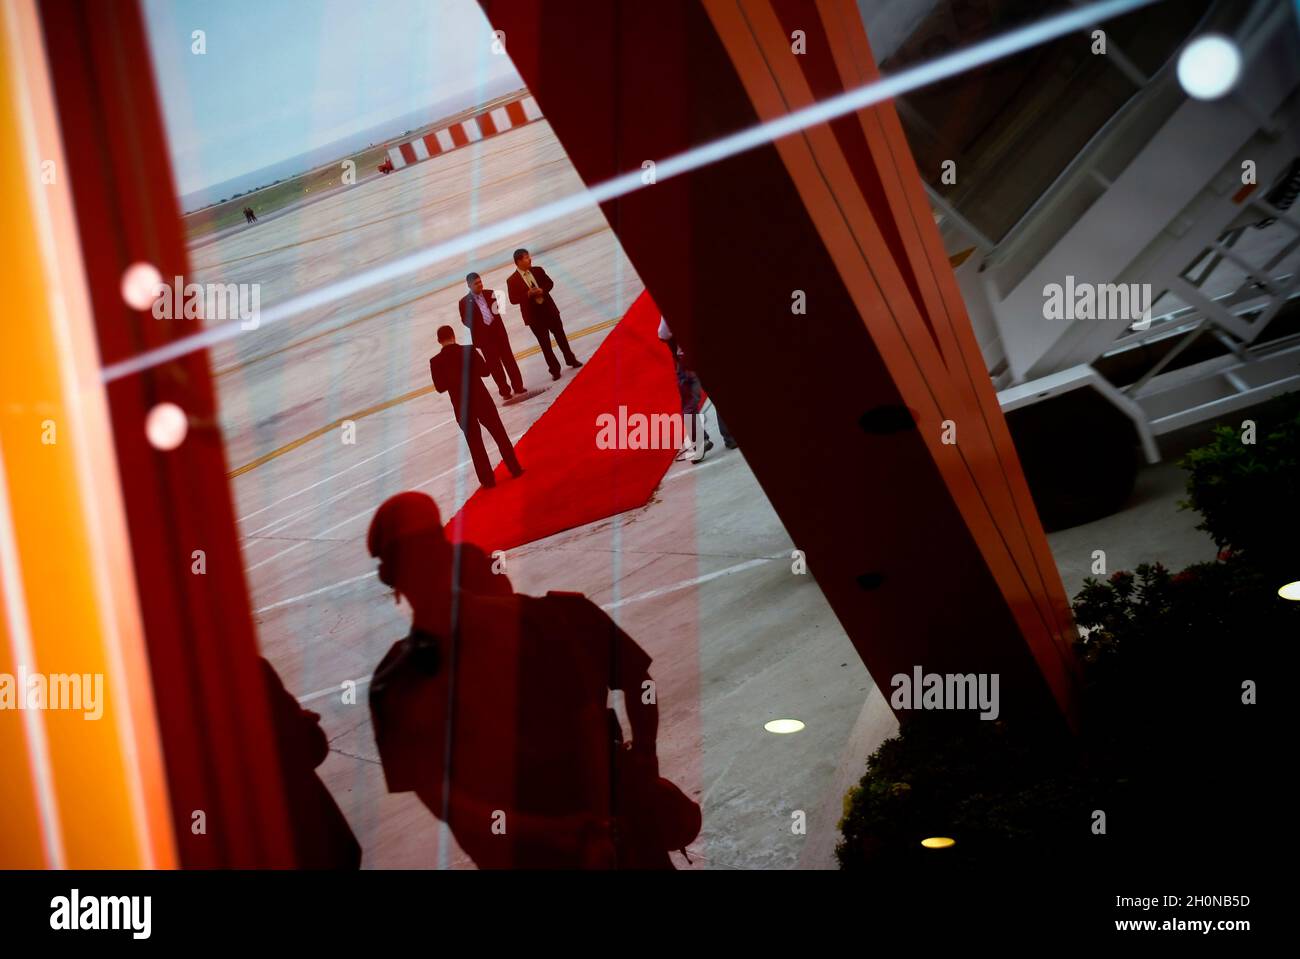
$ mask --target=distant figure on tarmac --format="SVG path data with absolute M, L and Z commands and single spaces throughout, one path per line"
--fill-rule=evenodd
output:
M 367 536 L 368 551 L 379 560 L 378 578 L 408 600 L 413 613 L 411 633 L 392 647 L 374 673 L 369 692 L 373 728 L 389 792 L 413 791 L 480 868 L 596 868 L 673 869 L 668 851 L 683 848 L 700 832 L 700 807 L 659 774 L 656 746 L 658 714 L 648 655 L 599 608 L 579 594 L 553 593 L 534 598 L 498 588 L 478 593 L 458 573 L 436 504 L 425 494 L 405 492 L 388 499 L 375 514 Z M 632 738 L 625 743 L 618 715 L 606 705 L 611 689 L 621 689 Z
M 524 472 L 490 394 L 480 379 L 489 376 L 489 369 L 476 347 L 457 345 L 453 328 L 444 325 L 436 331 L 441 351 L 430 359 L 430 372 L 436 391 L 449 394 L 455 415 L 469 447 L 475 471 L 481 485 L 490 489 L 496 485 L 480 428 L 486 428 L 496 442 L 509 472 L 516 478 Z
M 503 399 L 510 399 L 513 393 L 524 393 L 522 379 L 497 302 L 495 292 L 484 288 L 480 275 L 471 271 L 465 279 L 470 292 L 459 301 L 459 315 L 462 323 L 469 329 L 472 343 L 482 352 L 490 373 Z
M 551 296 L 554 282 L 541 267 L 533 267 L 529 252 L 522 248 L 515 251 L 513 257 L 517 270 L 508 277 L 507 285 L 510 302 L 520 307 L 523 320 L 536 337 L 553 380 L 560 379 L 560 367 L 551 346 L 551 337 L 553 336 L 568 366 L 575 368 L 582 366 L 573 353 L 568 342 L 558 308 Z
M 257 218 L 255 213 L 251 207 L 246 207 L 242 210 L 247 223 L 257 223 Z

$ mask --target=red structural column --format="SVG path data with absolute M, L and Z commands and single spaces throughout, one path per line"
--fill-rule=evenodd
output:
M 882 105 L 670 179 L 654 179 L 652 163 L 868 81 L 876 70 L 856 7 L 850 0 L 707 0 L 702 5 L 588 1 L 559 5 L 481 0 L 494 29 L 505 30 L 512 57 L 584 181 L 591 185 L 629 171 L 646 171 L 653 184 L 603 206 L 607 217 L 741 443 L 745 456 L 870 671 L 887 694 L 891 677 L 919 666 L 928 672 L 998 672 L 1004 715 L 1073 716 L 1072 628 L 1065 596 L 892 106 Z M 804 30 L 806 53 L 792 50 L 791 33 Z M 798 648 L 799 636 L 773 637 Z
M 206 354 L 193 355 L 110 384 L 108 395 L 120 475 L 101 477 L 104 483 L 120 483 L 126 510 L 181 864 L 192 867 L 292 866 L 287 816 L 237 539 L 222 439 L 215 425 L 215 398 Z M 48 0 L 40 6 L 44 30 L 102 362 L 108 365 L 193 331 L 197 320 L 159 320 L 125 306 L 119 291 L 123 271 L 134 262 L 152 263 L 167 279 L 187 273 L 185 247 L 142 18 L 135 2 Z M 179 449 L 163 453 L 148 445 L 143 427 L 148 410 L 163 400 L 179 404 L 191 418 L 190 435 Z M 195 550 L 204 552 L 206 573 L 192 572 Z

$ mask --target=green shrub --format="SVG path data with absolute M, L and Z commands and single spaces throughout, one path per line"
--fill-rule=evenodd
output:
M 1083 673 L 1081 734 L 1070 743 L 1032 731 L 945 713 L 909 713 L 898 734 L 872 754 L 862 781 L 846 795 L 837 856 L 842 869 L 869 867 L 897 875 L 919 870 L 932 877 L 936 865 L 1053 860 L 1054 865 L 1082 867 L 1103 858 L 1111 876 L 1118 858 L 1129 865 L 1216 854 L 1231 862 L 1249 848 L 1267 848 L 1277 819 L 1264 811 L 1280 792 L 1287 763 L 1270 744 L 1277 739 L 1278 711 L 1242 701 L 1245 681 L 1268 686 L 1268 701 L 1287 709 L 1294 643 L 1300 636 L 1300 603 L 1284 601 L 1275 593 L 1298 545 L 1300 394 L 1288 394 L 1256 413 L 1257 444 L 1243 444 L 1236 429 L 1218 427 L 1210 444 L 1187 454 L 1189 508 L 1202 512 L 1202 526 L 1223 549 L 1217 561 L 1193 565 L 1174 575 L 1158 563 L 1088 581 L 1073 602 L 1076 623 L 1086 631 L 1075 647 Z M 1108 832 L 1103 840 L 1087 828 L 1094 809 L 1107 811 Z M 921 838 L 950 835 L 958 844 L 941 852 L 921 848 Z
M 1277 656 L 1300 636 L 1300 605 L 1278 598 L 1273 582 L 1241 554 L 1230 554 L 1218 561 L 1194 565 L 1173 576 L 1158 563 L 1086 583 L 1073 604 L 1077 623 L 1089 631 L 1075 646 L 1083 667 L 1082 734 L 1072 742 L 1036 736 L 1007 722 L 990 723 L 946 713 L 909 714 L 898 736 L 886 741 L 869 759 L 866 776 L 846 797 L 837 857 L 842 868 L 930 869 L 940 855 L 954 863 L 1072 863 L 1080 867 L 1116 850 L 1154 855 L 1157 843 L 1195 834 L 1204 849 L 1241 828 L 1253 828 L 1254 790 L 1237 788 L 1201 795 L 1206 764 L 1223 764 L 1238 785 L 1278 766 L 1267 745 L 1272 737 L 1263 711 L 1242 705 L 1242 681 L 1289 675 Z M 1106 810 L 1111 843 L 1096 840 L 1088 826 L 1093 809 Z M 918 844 L 929 835 L 950 835 L 959 842 L 938 854 Z
M 1274 577 L 1241 553 L 1225 553 L 1220 560 L 1193 565 L 1174 576 L 1159 564 L 1138 566 L 1136 573 L 1119 572 L 1103 583 L 1089 578 L 1073 604 L 1077 624 L 1089 632 L 1076 646 L 1085 668 L 1085 731 L 1094 738 L 1115 737 L 1130 754 L 1151 744 L 1175 757 L 1182 755 L 1184 739 L 1199 749 L 1232 734 L 1244 717 L 1241 711 L 1241 682 L 1275 672 L 1300 631 L 1300 605 L 1278 597 Z
M 1114 777 L 1094 768 L 1060 740 L 1042 741 L 1001 722 L 989 722 L 937 713 L 918 713 L 908 717 L 897 737 L 886 740 L 868 760 L 868 773 L 847 795 L 836 856 L 841 868 L 882 867 L 893 873 L 907 873 L 941 857 L 945 863 L 962 865 L 986 861 L 991 855 L 1001 862 L 1021 862 L 1084 852 L 1087 818 L 1093 805 L 1115 788 Z M 930 836 L 954 837 L 958 844 L 944 851 L 924 849 L 919 842 Z
M 1189 452 L 1179 464 L 1188 471 L 1187 500 L 1179 505 L 1203 515 L 1199 529 L 1206 530 L 1220 547 L 1251 553 L 1256 562 L 1273 568 L 1296 551 L 1300 535 L 1300 425 L 1300 393 L 1288 393 L 1273 400 L 1251 416 L 1256 425 L 1255 443 L 1243 443 L 1241 427 L 1219 426 L 1213 430 L 1211 443 Z

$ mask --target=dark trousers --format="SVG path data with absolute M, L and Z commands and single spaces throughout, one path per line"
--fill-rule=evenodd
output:
M 560 317 L 556 315 L 536 322 L 529 326 L 537 340 L 551 374 L 560 373 L 560 366 L 552 349 L 550 339 L 553 335 L 566 363 L 571 366 L 576 365 L 577 361 L 568 342 Z
M 729 447 L 733 447 L 737 445 L 732 435 L 726 426 L 720 413 L 715 404 L 714 405 L 715 415 L 719 431 L 721 434 L 725 444 Z
M 689 417 L 701 412 L 702 389 L 698 376 L 692 371 L 685 370 L 678 361 L 677 366 L 677 378 L 684 416 Z M 718 429 L 729 448 L 737 445 L 726 425 L 715 402 L 714 406 Z M 692 427 L 688 424 L 687 433 L 691 432 Z M 695 439 L 692 434 L 691 441 Z
M 481 352 L 500 394 L 504 396 L 511 390 L 522 393 L 524 390 L 521 373 L 509 342 L 508 334 L 502 322 L 498 318 L 492 325 L 481 329 L 481 337 L 485 342 L 474 344 Z
M 511 473 L 518 473 L 521 469 L 511 442 L 494 403 L 489 400 L 486 404 L 472 404 L 468 412 L 455 408 L 456 418 L 465 436 L 477 477 L 481 485 L 494 485 L 493 472 L 484 443 L 480 427 L 485 428 L 495 441 L 501 453 L 503 461 Z

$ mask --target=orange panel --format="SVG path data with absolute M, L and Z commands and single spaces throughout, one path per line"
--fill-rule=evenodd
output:
M 77 868 L 171 866 L 172 837 L 126 534 L 110 448 L 104 395 L 97 378 L 98 354 L 88 312 L 62 152 L 56 128 L 34 6 L 23 0 L 5 5 L 3 25 L 4 70 L 0 75 L 0 141 L 23 172 L 0 182 L 0 259 L 6 270 L 4 286 L 12 320 L 6 325 L 6 349 L 0 353 L 0 453 L 6 496 L 0 507 L 15 567 L 5 579 L 5 609 L 22 612 L 23 635 L 17 637 L 10 618 L 6 661 L 48 686 L 50 707 L 55 687 L 70 697 L 60 707 L 0 713 L 0 741 L 13 741 L 16 726 L 37 717 L 47 748 L 0 754 L 15 764 L 2 778 L 45 787 L 53 793 L 42 827 L 54 864 Z M 23 831 L 23 819 L 5 816 L 0 828 Z M 25 849 L 25 840 L 7 836 L 2 848 Z

